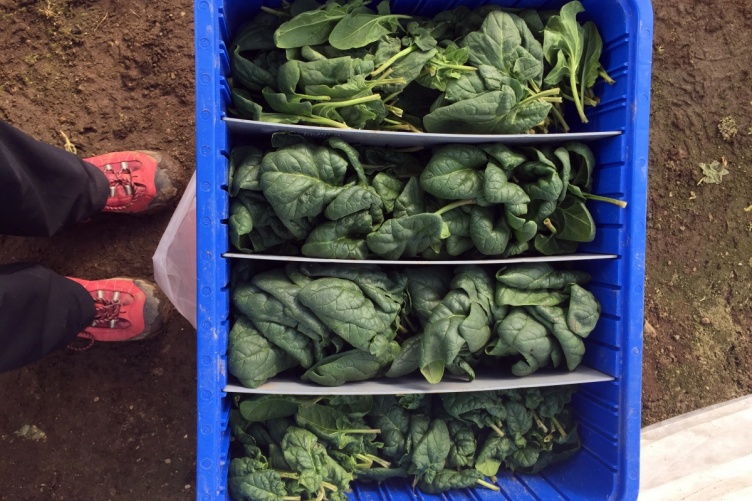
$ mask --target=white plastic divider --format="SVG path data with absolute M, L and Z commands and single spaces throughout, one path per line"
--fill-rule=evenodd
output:
M 409 133 L 389 131 L 346 129 L 261 122 L 251 120 L 231 118 L 223 118 L 231 132 L 266 135 L 282 132 L 296 133 L 308 137 L 324 139 L 334 136 L 361 144 L 397 147 L 420 147 L 437 145 L 501 143 L 509 145 L 525 145 L 559 143 L 574 141 L 590 142 L 621 135 L 621 131 L 594 132 L 590 133 L 491 135 L 418 133 Z
M 453 377 L 447 374 L 439 384 L 430 384 L 418 374 L 396 378 L 382 378 L 358 382 L 352 382 L 336 387 L 329 387 L 303 382 L 299 379 L 291 376 L 278 376 L 255 389 L 249 389 L 235 383 L 227 385 L 223 390 L 228 393 L 268 394 L 311 395 L 373 395 L 462 392 L 475 392 L 592 383 L 614 381 L 613 377 L 588 367 L 582 366 L 571 372 L 549 369 L 543 369 L 530 375 L 522 377 L 494 374 L 490 371 L 479 371 L 475 380 L 471 381 Z
M 594 254 L 586 253 L 556 256 L 519 257 L 502 259 L 465 260 L 439 261 L 417 260 L 359 260 L 315 258 L 295 256 L 287 256 L 256 254 L 224 253 L 223 258 L 244 259 L 260 261 L 328 263 L 341 264 L 375 264 L 385 266 L 393 265 L 402 266 L 424 265 L 437 266 L 480 265 L 503 265 L 525 263 L 549 263 L 615 259 L 620 256 L 609 254 Z

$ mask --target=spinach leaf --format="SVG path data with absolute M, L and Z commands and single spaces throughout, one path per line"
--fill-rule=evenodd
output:
M 490 91 L 469 99 L 462 100 L 452 104 L 438 108 L 424 117 L 423 122 L 427 131 L 434 133 L 456 133 L 460 131 L 466 134 L 521 134 L 526 133 L 543 122 L 548 115 L 552 107 L 549 102 L 541 101 L 535 96 L 518 101 L 518 97 L 512 88 L 504 85 L 500 90 Z
M 515 215 L 508 210 L 505 212 L 507 221 L 513 232 L 518 243 L 524 243 L 528 242 L 534 238 L 538 231 L 538 225 L 533 221 L 528 221 Z
M 228 371 L 240 381 L 242 385 L 248 388 L 256 388 L 262 385 L 270 378 L 288 369 L 298 365 L 298 361 L 281 349 L 270 343 L 255 329 L 250 321 L 244 317 L 240 317 L 233 326 L 229 334 L 228 357 Z
M 301 403 L 298 399 L 289 396 L 271 395 L 262 395 L 255 399 L 241 402 L 238 407 L 241 414 L 244 419 L 249 422 L 261 422 L 269 420 L 294 416 L 298 410 Z
M 369 424 L 374 427 L 381 430 L 380 437 L 384 444 L 383 452 L 387 457 L 394 458 L 400 458 L 404 455 L 406 438 L 409 430 L 410 420 L 409 413 L 401 406 L 397 404 L 396 399 L 392 396 L 382 396 L 374 398 L 374 406 L 372 411 L 369 416 Z
M 511 235 L 511 231 L 506 219 L 506 217 L 496 217 L 494 209 L 485 207 L 473 207 L 471 210 L 471 225 L 470 227 L 472 240 L 479 252 L 487 256 L 495 256 L 503 254 L 509 242 Z
M 255 275 L 251 280 L 254 285 L 264 292 L 280 301 L 298 323 L 297 328 L 315 341 L 319 341 L 329 336 L 329 330 L 323 323 L 297 300 L 297 296 L 302 286 L 297 284 L 290 279 L 286 270 L 276 269 Z
M 389 315 L 377 310 L 374 304 L 354 282 L 337 278 L 322 278 L 314 281 L 302 288 L 298 296 L 299 301 L 306 306 L 325 324 L 335 333 L 351 345 L 368 353 L 372 341 L 379 334 L 390 332 Z
M 287 494 L 284 483 L 276 471 L 267 470 L 265 471 L 256 471 L 240 476 L 233 476 L 228 479 L 228 487 L 232 496 L 236 499 L 252 499 L 260 501 L 282 501 Z
M 496 332 L 498 339 L 495 345 L 486 348 L 486 355 L 502 357 L 520 354 L 524 360 L 520 360 L 512 366 L 512 373 L 516 376 L 523 376 L 528 375 L 547 365 L 551 355 L 552 347 L 552 340 L 545 326 L 541 324 L 531 317 L 523 310 L 519 308 L 513 308 L 510 312 L 496 327 Z
M 570 295 L 569 307 L 567 313 L 567 327 L 576 335 L 583 338 L 587 337 L 594 329 L 599 319 L 601 310 L 600 305 L 593 295 L 593 294 L 576 284 L 572 284 L 569 289 Z
M 595 223 L 584 202 L 572 196 L 567 196 L 551 217 L 551 221 L 553 225 L 557 230 L 555 235 L 558 240 L 566 240 L 576 242 L 591 242 L 594 240 L 596 231 Z
M 343 448 L 348 444 L 359 440 L 358 435 L 375 435 L 379 431 L 374 429 L 368 429 L 364 423 L 358 423 L 336 409 L 318 404 L 314 404 L 300 407 L 296 417 L 297 424 L 310 431 L 320 439 L 339 448 Z
M 585 10 L 579 1 L 572 1 L 562 7 L 560 14 L 550 18 L 545 28 L 543 50 L 547 61 L 553 68 L 544 80 L 549 85 L 565 84 L 575 103 L 576 108 L 583 123 L 588 123 L 584 108 L 586 101 L 586 91 L 593 87 L 599 75 L 603 74 L 607 81 L 612 82 L 601 68 L 600 59 L 603 44 L 597 29 L 591 21 L 582 26 L 575 17 Z
M 435 152 L 420 177 L 420 183 L 424 190 L 430 194 L 445 200 L 456 200 L 475 199 L 483 193 L 483 175 L 481 170 L 487 163 L 487 157 L 484 151 L 472 145 L 452 145 L 441 148 Z
M 246 283 L 237 285 L 232 295 L 233 304 L 244 314 L 248 317 L 261 334 L 270 342 L 280 348 L 299 361 L 300 365 L 304 367 L 310 367 L 313 363 L 312 340 L 296 329 L 298 322 L 279 300 L 265 293 L 252 284 Z
M 373 230 L 373 220 L 367 212 L 359 212 L 335 221 L 330 221 L 322 224 L 315 228 L 309 235 L 301 249 L 302 254 L 306 256 L 333 259 L 366 259 L 369 254 L 365 241 L 365 236 Z
M 436 273 L 426 267 L 418 268 L 407 268 L 405 272 L 407 276 L 407 283 L 408 291 L 414 312 L 416 313 L 420 322 L 424 326 L 434 310 L 441 302 L 445 295 L 449 292 L 450 288 L 447 275 L 440 273 Z
M 499 204 L 518 205 L 530 203 L 530 198 L 520 186 L 509 182 L 507 174 L 499 167 L 489 163 L 485 171 L 483 191 L 483 197 L 486 202 L 493 204 Z
M 395 203 L 405 187 L 405 183 L 399 179 L 387 173 L 379 172 L 373 178 L 371 182 L 372 187 L 380 198 L 386 211 L 390 213 L 395 210 Z
M 471 424 L 456 420 L 449 420 L 447 423 L 451 441 L 451 445 L 446 465 L 450 468 L 455 468 L 472 467 L 475 459 L 476 450 L 477 444 L 474 431 L 470 425 Z
M 341 50 L 347 50 L 366 46 L 380 39 L 397 31 L 400 27 L 399 19 L 409 19 L 411 16 L 376 13 L 360 12 L 352 12 L 339 21 L 329 35 L 329 43 L 334 47 Z M 386 5 L 388 11 L 388 3 L 383 1 L 381 5 Z
M 349 163 L 338 154 L 328 148 L 300 144 L 268 153 L 262 162 L 261 186 L 266 198 L 282 221 L 289 228 L 288 221 L 303 218 L 313 218 L 323 213 L 325 206 L 329 203 L 341 192 L 345 173 Z
M 379 376 L 383 365 L 370 353 L 360 350 L 352 350 L 332 355 L 319 361 L 304 373 L 302 377 L 303 381 L 310 381 L 323 386 L 340 386 L 348 382 L 372 379 Z
M 400 194 L 396 199 L 394 204 L 393 215 L 394 218 L 402 218 L 408 216 L 412 216 L 426 212 L 426 196 L 417 178 L 411 177 Z
M 277 47 L 285 49 L 307 46 L 319 45 L 327 41 L 331 32 L 338 22 L 354 10 L 362 7 L 366 3 L 362 0 L 350 0 L 343 5 L 336 2 L 329 2 L 317 9 L 299 13 L 291 19 L 281 24 L 274 34 L 274 42 Z
M 499 69 L 502 73 L 523 83 L 540 81 L 543 73 L 543 52 L 539 42 L 534 38 L 520 18 L 507 13 L 497 11 L 489 14 L 485 19 L 479 31 L 469 33 L 464 40 L 470 50 L 470 62 L 476 66 L 487 65 Z M 518 28 L 523 28 L 525 37 L 525 47 L 523 47 L 523 39 Z M 536 54 L 529 53 L 528 48 Z
M 477 393 L 447 393 L 440 396 L 443 408 L 450 416 L 461 421 L 471 423 L 480 428 L 487 428 L 493 426 L 506 419 L 506 409 L 501 401 L 498 400 L 492 392 L 479 392 Z
M 546 321 L 550 324 L 552 334 L 558 341 L 563 351 L 567 364 L 567 368 L 571 371 L 575 370 L 579 365 L 585 352 L 584 344 L 581 338 L 569 330 L 566 320 L 565 312 L 562 308 L 555 306 L 534 306 L 529 308 L 535 311 L 538 316 Z
M 433 213 L 425 213 L 388 220 L 374 232 L 367 236 L 366 241 L 369 250 L 380 257 L 393 260 L 402 257 L 415 257 L 431 246 L 439 244 L 443 238 L 448 237 L 443 221 L 440 215 Z
M 451 291 L 433 311 L 427 322 L 421 338 L 421 345 L 420 368 L 421 372 L 429 383 L 436 384 L 441 381 L 446 366 L 454 361 L 459 355 L 461 350 L 466 343 L 459 330 L 462 323 L 466 320 L 470 306 L 470 300 L 464 295 L 457 291 Z
M 443 469 L 450 451 L 450 438 L 447 426 L 442 420 L 433 420 L 427 431 L 422 437 L 420 441 L 414 444 L 414 448 L 411 452 L 411 463 L 408 469 L 408 473 L 416 475 L 418 478 L 428 482 L 432 482 L 438 473 Z
M 404 376 L 412 373 L 419 369 L 420 365 L 421 347 L 421 336 L 414 336 L 407 339 L 402 343 L 399 353 L 392 362 L 385 376 L 391 378 Z
M 242 190 L 260 190 L 260 167 L 263 154 L 258 148 L 251 146 L 246 147 L 238 147 L 233 149 L 230 156 L 230 165 L 229 192 L 231 196 L 236 196 Z
M 375 191 L 364 185 L 359 184 L 347 187 L 339 193 L 335 199 L 325 208 L 324 215 L 331 220 L 337 220 L 361 211 L 374 211 L 379 215 L 383 207 L 381 199 Z
M 498 305 L 518 306 L 541 305 L 555 306 L 561 304 L 570 298 L 566 294 L 545 290 L 523 290 L 506 287 L 500 285 L 496 288 L 495 299 Z
M 587 273 L 578 271 L 556 270 L 550 264 L 544 263 L 529 263 L 501 269 L 496 276 L 498 282 L 505 286 L 520 289 L 536 290 L 541 289 L 559 289 L 563 288 L 568 284 L 574 283 L 581 285 L 590 281 L 591 277 Z

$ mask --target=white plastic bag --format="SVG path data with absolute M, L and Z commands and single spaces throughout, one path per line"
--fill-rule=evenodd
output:
M 197 284 L 196 263 L 196 182 L 195 171 L 168 225 L 153 256 L 154 275 L 156 282 L 181 315 L 196 328 L 196 288 Z

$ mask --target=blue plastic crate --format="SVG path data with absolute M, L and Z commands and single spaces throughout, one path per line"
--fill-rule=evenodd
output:
M 581 250 L 619 255 L 615 260 L 578 263 L 595 277 L 591 289 L 603 305 L 603 315 L 596 331 L 588 338 L 585 364 L 615 377 L 614 382 L 583 385 L 575 400 L 584 448 L 573 458 L 534 476 L 506 474 L 499 477 L 502 493 L 476 490 L 433 496 L 413 491 L 408 484 L 358 485 L 351 497 L 363 501 L 411 501 L 415 499 L 488 500 L 628 500 L 637 498 L 639 475 L 639 449 L 648 141 L 653 14 L 649 0 L 581 0 L 587 10 L 581 17 L 595 21 L 604 39 L 604 66 L 617 83 L 611 87 L 602 83 L 595 89 L 603 102 L 589 112 L 591 123 L 574 128 L 577 132 L 620 131 L 621 136 L 592 143 L 598 162 L 593 192 L 629 201 L 626 211 L 606 204 L 589 204 L 599 230 L 595 241 Z M 279 2 L 251 0 L 196 0 L 195 7 L 197 170 L 198 369 L 197 500 L 226 500 L 229 439 L 229 396 L 222 391 L 227 382 L 226 346 L 229 329 L 229 261 L 221 256 L 230 250 L 227 235 L 228 199 L 226 191 L 229 148 L 235 140 L 222 119 L 231 96 L 225 77 L 229 71 L 227 48 L 232 33 L 262 5 L 276 6 Z M 463 5 L 473 7 L 490 2 L 479 0 L 392 0 L 393 11 L 428 14 Z M 496 0 L 501 5 L 512 7 L 558 8 L 565 0 Z

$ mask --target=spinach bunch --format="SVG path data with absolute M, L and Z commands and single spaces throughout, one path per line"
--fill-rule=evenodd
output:
M 600 306 L 594 296 L 582 287 L 591 278 L 584 272 L 553 269 L 549 264 L 527 264 L 504 267 L 495 276 L 483 266 L 460 266 L 456 268 L 411 268 L 387 273 L 377 266 L 294 264 L 252 275 L 247 264 L 238 264 L 233 271 L 232 300 L 237 318 L 229 335 L 228 369 L 245 387 L 256 388 L 279 373 L 298 368 L 304 381 L 330 386 L 380 377 L 400 377 L 420 371 L 429 383 L 440 383 L 445 373 L 473 381 L 476 367 L 487 365 L 498 368 L 500 358 L 516 376 L 528 375 L 544 367 L 577 369 L 585 351 L 583 340 L 594 330 L 600 315 Z
M 306 369 L 301 378 L 323 385 L 337 386 L 349 381 L 358 381 L 379 376 L 400 351 L 395 339 L 400 323 L 400 315 L 405 299 L 405 279 L 401 274 L 384 272 L 374 265 L 356 268 L 313 264 L 290 264 L 286 268 L 272 270 L 249 277 L 248 270 L 241 266 L 235 268 L 232 290 L 232 302 L 239 315 L 229 335 L 229 370 L 247 387 L 256 388 L 274 375 L 293 367 Z
M 520 358 L 511 367 L 512 374 L 519 376 L 529 375 L 544 367 L 559 368 L 564 360 L 569 371 L 575 370 L 579 366 L 585 351 L 583 340 L 594 330 L 600 315 L 600 305 L 594 296 L 581 286 L 591 279 L 586 272 L 557 270 L 545 263 L 515 265 L 501 269 L 496 275 L 496 286 L 489 271 L 476 266 L 457 266 L 449 282 L 445 276 L 423 268 L 406 270 L 411 308 L 410 314 L 421 327 L 419 336 L 403 341 L 401 351 L 386 373 L 387 378 L 410 374 L 419 369 L 428 382 L 435 384 L 441 381 L 446 370 L 453 375 L 471 380 L 475 378 L 474 368 L 483 365 L 497 366 L 499 357 L 507 361 Z
M 428 494 L 479 486 L 498 491 L 498 487 L 483 477 L 495 478 L 501 468 L 534 474 L 552 463 L 565 460 L 581 447 L 569 404 L 574 389 L 570 387 L 552 388 L 438 395 L 338 396 L 304 397 L 271 395 L 236 398 L 229 417 L 232 436 L 228 488 L 232 499 L 255 501 L 295 501 L 329 499 L 344 501 L 353 481 L 383 481 L 393 478 L 412 478 L 415 486 Z
M 264 7 L 237 35 L 230 46 L 234 113 L 242 117 L 273 123 L 303 124 L 343 128 L 489 134 L 507 134 L 546 131 L 552 125 L 568 131 L 561 107 L 564 99 L 574 101 L 581 118 L 586 122 L 583 106 L 598 104 L 592 89 L 599 76 L 612 83 L 600 64 L 602 41 L 593 23 L 579 24 L 575 16 L 583 10 L 579 1 L 570 2 L 556 15 L 531 10 L 505 9 L 492 5 L 470 10 L 464 7 L 441 13 L 432 18 L 392 14 L 387 0 L 375 4 L 370 0 L 327 0 L 323 5 L 313 0 L 296 0 L 277 10 Z
M 500 144 L 443 146 L 431 152 L 408 153 L 380 147 L 354 147 L 339 138 L 330 138 L 320 145 L 292 136 L 276 135 L 273 142 L 279 146 L 265 154 L 253 146 L 233 149 L 230 160 L 230 240 L 242 252 L 268 252 L 334 259 L 362 259 L 376 257 L 392 260 L 418 256 L 428 259 L 493 256 L 508 257 L 532 251 L 547 255 L 575 252 L 580 243 L 594 240 L 596 226 L 584 202 L 590 199 L 626 205 L 622 202 L 590 194 L 595 159 L 590 149 L 581 143 L 569 143 L 557 148 L 509 148 Z
M 519 356 L 523 358 L 512 366 L 512 374 L 519 376 L 528 375 L 545 366 L 559 367 L 564 361 L 568 370 L 574 370 L 580 363 L 585 352 L 583 340 L 594 330 L 600 315 L 600 305 L 593 295 L 581 286 L 590 281 L 590 276 L 584 272 L 556 270 L 548 263 L 521 265 L 500 270 L 496 276 L 498 282 L 495 294 L 496 305 L 507 310 L 503 318 L 497 318 L 493 337 L 484 350 L 487 355 L 497 357 Z

